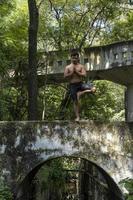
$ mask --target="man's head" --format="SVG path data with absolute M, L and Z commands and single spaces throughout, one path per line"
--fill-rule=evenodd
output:
M 71 62 L 74 64 L 78 64 L 79 62 L 79 55 L 78 51 L 74 49 L 74 50 L 71 51 Z

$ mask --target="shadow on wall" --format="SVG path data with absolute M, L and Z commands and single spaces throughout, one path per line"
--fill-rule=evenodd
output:
M 132 138 L 133 136 L 133 122 L 129 122 L 131 123 L 128 123 L 128 125 Z
M 119 188 L 112 178 L 100 167 L 94 163 L 86 159 L 77 157 L 63 157 L 57 157 L 52 159 L 46 160 L 48 161 L 42 163 L 36 167 L 29 173 L 18 187 L 15 200 L 58 200 L 72 199 L 77 200 L 86 200 L 90 199 L 97 200 L 97 199 L 102 200 L 123 200 L 124 196 Z

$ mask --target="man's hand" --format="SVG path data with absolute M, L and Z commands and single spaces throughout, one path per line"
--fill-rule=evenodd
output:
M 81 65 L 80 67 L 75 66 L 74 68 L 74 72 L 80 76 L 86 76 L 86 71 L 84 67 L 84 66 Z
M 68 67 L 66 67 L 64 73 L 64 77 L 66 78 L 71 76 L 74 72 L 74 68 L 70 67 L 72 68 Z

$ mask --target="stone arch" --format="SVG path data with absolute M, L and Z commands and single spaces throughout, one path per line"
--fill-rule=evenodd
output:
M 68 156 L 64 155 L 65 156 L 57 156 L 49 158 L 42 162 L 36 166 L 30 171 L 19 185 L 16 191 L 15 200 L 21 200 L 25 199 L 26 200 L 30 200 L 30 197 L 25 197 L 24 194 L 28 187 L 31 183 L 33 179 L 41 167 L 46 163 L 52 160 L 54 160 L 58 158 L 64 158 L 62 157 L 73 158 L 80 158 L 87 161 L 91 164 L 96 167 L 98 171 L 102 174 L 106 181 L 109 189 L 109 194 L 110 192 L 111 199 L 116 200 L 124 200 L 124 194 L 123 196 L 122 192 L 111 176 L 101 167 L 94 162 L 89 160 L 88 159 L 78 155 L 76 156 L 71 156 L 73 155 Z

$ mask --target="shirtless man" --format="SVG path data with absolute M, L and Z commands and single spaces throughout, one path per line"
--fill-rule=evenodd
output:
M 69 88 L 71 97 L 74 103 L 74 110 L 76 117 L 75 121 L 77 121 L 78 122 L 80 118 L 79 113 L 79 97 L 83 94 L 87 92 L 95 92 L 95 87 L 91 87 L 87 89 L 88 88 L 83 88 L 83 85 L 82 78 L 86 76 L 86 70 L 84 66 L 79 63 L 79 55 L 77 51 L 73 51 L 71 54 L 71 64 L 65 67 L 64 74 L 64 76 L 66 79 L 67 77 L 70 84 L 70 86 Z

